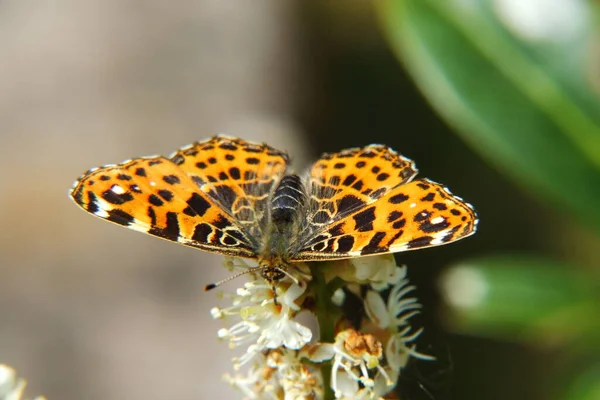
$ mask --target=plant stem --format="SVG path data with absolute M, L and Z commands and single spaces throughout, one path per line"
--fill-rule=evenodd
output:
M 335 324 L 338 320 L 340 315 L 340 311 L 336 306 L 332 304 L 331 299 L 332 294 L 331 289 L 327 284 L 324 276 L 319 267 L 312 268 L 314 281 L 313 282 L 316 286 L 315 295 L 316 293 L 316 306 L 315 313 L 318 321 L 320 334 L 319 341 L 322 343 L 333 343 L 335 339 Z M 321 367 L 321 371 L 323 380 L 323 386 L 324 400 L 330 400 L 334 399 L 334 394 L 331 388 L 331 362 L 324 362 Z

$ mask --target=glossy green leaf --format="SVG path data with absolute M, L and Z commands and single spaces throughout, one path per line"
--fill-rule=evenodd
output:
M 564 10 L 556 6 L 552 18 L 545 15 L 553 7 L 544 7 L 528 14 L 518 7 L 525 9 L 530 2 L 478 0 L 467 1 L 451 0 L 382 0 L 377 3 L 385 33 L 398 56 L 433 106 L 473 148 L 532 192 L 576 214 L 582 219 L 600 229 L 600 112 L 598 72 L 593 69 L 593 47 L 598 28 L 591 4 L 582 1 L 562 2 Z M 521 22 L 527 15 L 537 17 L 538 26 Z M 545 17 L 548 27 L 544 28 Z
M 583 370 L 579 370 L 572 376 L 568 376 L 567 387 L 568 387 L 567 394 L 563 397 L 567 400 L 595 400 L 600 399 L 600 364 L 596 364 L 589 366 Z
M 578 340 L 580 346 L 600 346 L 600 323 L 598 323 L 598 310 L 600 306 L 600 281 L 578 272 L 572 267 L 541 258 L 509 256 L 500 256 L 469 260 L 454 266 L 441 279 L 441 287 L 450 311 L 448 321 L 453 328 L 460 332 L 516 341 L 523 340 L 549 345 Z

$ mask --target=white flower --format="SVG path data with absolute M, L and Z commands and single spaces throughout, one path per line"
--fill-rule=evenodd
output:
M 373 379 L 374 383 L 372 387 L 360 387 L 357 381 L 351 378 L 349 374 L 344 370 L 340 370 L 337 379 L 337 385 L 339 389 L 336 398 L 343 400 L 383 399 L 383 396 L 389 393 L 395 385 L 395 381 L 391 386 L 388 382 L 386 376 L 378 371 Z
M 322 388 L 322 380 L 320 371 L 311 364 L 303 361 L 299 351 L 282 348 L 266 351 L 255 358 L 255 362 L 246 375 L 238 374 L 234 376 L 226 375 L 225 379 L 233 386 L 243 392 L 247 399 L 282 399 L 286 400 L 303 399 L 318 399 L 323 397 Z
M 245 355 L 238 359 L 234 359 L 234 367 L 238 368 L 259 353 L 266 349 L 274 349 L 283 346 L 292 349 L 299 349 L 312 339 L 312 330 L 293 320 L 300 308 L 296 302 L 304 293 L 307 286 L 306 281 L 299 279 L 297 284 L 289 278 L 283 279 L 277 287 L 277 304 L 276 304 L 271 286 L 260 276 L 256 280 L 246 283 L 243 288 L 237 290 L 236 294 L 223 295 L 230 298 L 232 305 L 224 308 L 213 308 L 211 312 L 212 316 L 217 319 L 235 318 L 240 320 L 229 328 L 219 329 L 218 336 L 223 339 L 229 340 L 230 347 L 234 348 L 241 345 L 248 344 L 249 346 Z
M 418 352 L 415 345 L 409 345 L 421 334 L 422 328 L 412 333 L 409 319 L 418 313 L 421 307 L 416 298 L 403 298 L 416 288 L 408 285 L 408 280 L 403 279 L 391 288 L 386 304 L 378 292 L 371 290 L 365 295 L 364 303 L 366 312 L 370 320 L 379 328 L 387 330 L 390 334 L 386 344 L 385 359 L 396 377 L 400 370 L 405 367 L 410 356 L 421 359 L 430 360 L 435 358 Z
M 26 381 L 22 379 L 17 378 L 15 370 L 4 364 L 0 364 L 0 400 L 22 400 L 24 391 L 26 387 Z M 45 397 L 37 397 L 33 400 L 45 400 Z
M 278 393 L 281 389 L 277 382 L 270 380 L 274 372 L 267 364 L 265 355 L 260 354 L 255 357 L 254 362 L 245 375 L 239 373 L 234 375 L 225 374 L 223 379 L 244 394 L 244 399 L 279 399 Z
M 391 288 L 386 304 L 380 294 L 373 290 L 369 290 L 365 296 L 364 304 L 367 315 L 374 324 L 380 328 L 387 329 L 391 329 L 396 332 L 400 326 L 408 325 L 408 321 L 412 316 L 416 315 L 421 307 L 417 299 L 412 297 L 403 298 L 409 293 L 415 289 L 414 285 L 408 286 L 409 281 L 406 279 L 402 279 Z M 397 269 L 404 269 L 399 267 Z
M 359 257 L 331 263 L 331 272 L 336 276 L 347 282 L 363 284 L 371 284 L 372 287 L 378 290 L 384 289 L 388 286 L 396 283 L 404 277 L 406 273 L 406 269 L 397 267 L 395 260 L 392 254 L 364 257 Z
M 332 370 L 331 388 L 334 390 L 336 398 L 356 398 L 359 394 L 359 389 L 365 392 L 361 395 L 372 397 L 374 393 L 375 384 L 375 380 L 370 378 L 368 370 L 376 368 L 378 373 L 385 379 L 386 387 L 392 388 L 393 381 L 389 377 L 387 373 L 379 362 L 383 355 L 381 342 L 376 339 L 373 335 L 367 334 L 362 334 L 352 329 L 347 329 L 337 334 L 334 346 L 334 359 Z M 360 389 L 359 383 L 363 384 L 363 389 Z

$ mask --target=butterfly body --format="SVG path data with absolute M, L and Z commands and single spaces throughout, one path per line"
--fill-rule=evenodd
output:
M 283 276 L 291 264 L 298 262 L 333 260 L 416 249 L 448 243 L 470 235 L 476 230 L 477 218 L 472 206 L 452 194 L 443 186 L 426 179 L 414 179 L 417 172 L 413 162 L 385 146 L 373 145 L 324 155 L 302 176 L 288 173 L 288 155 L 267 145 L 221 136 L 186 146 L 168 157 L 159 156 L 134 159 L 117 165 L 109 165 L 88 171 L 76 181 L 70 195 L 77 205 L 96 216 L 132 229 L 207 251 L 258 260 L 262 275 L 270 282 L 275 282 Z

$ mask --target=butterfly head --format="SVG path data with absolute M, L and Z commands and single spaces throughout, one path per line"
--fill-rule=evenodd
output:
M 289 276 L 288 270 L 289 268 L 289 264 L 279 258 L 267 258 L 259 261 L 259 267 L 260 274 L 270 285 L 274 286 L 282 279 L 286 276 Z

